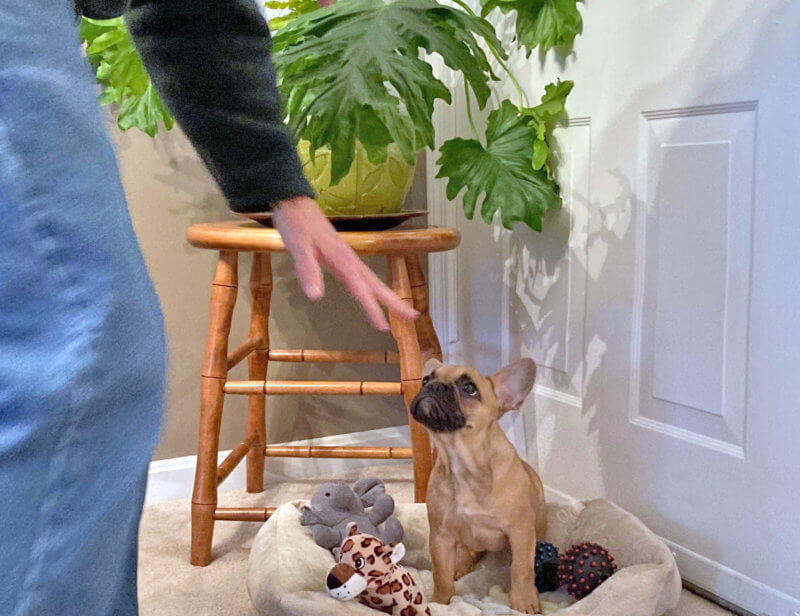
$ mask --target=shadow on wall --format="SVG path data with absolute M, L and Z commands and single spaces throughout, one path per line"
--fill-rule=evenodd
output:
M 534 356 L 540 366 L 538 384 L 566 396 L 541 395 L 527 404 L 529 458 L 537 465 L 546 483 L 579 497 L 606 496 L 638 515 L 656 532 L 764 583 L 790 593 L 791 572 L 780 579 L 767 579 L 747 551 L 758 551 L 758 546 L 719 544 L 712 535 L 722 523 L 734 527 L 737 519 L 761 519 L 761 505 L 783 489 L 777 477 L 750 477 L 756 465 L 737 473 L 742 486 L 758 486 L 758 494 L 743 498 L 730 488 L 736 481 L 708 482 L 703 489 L 687 494 L 687 486 L 698 485 L 674 472 L 677 462 L 667 437 L 647 438 L 645 431 L 630 424 L 631 400 L 652 396 L 650 378 L 641 381 L 641 391 L 629 392 L 633 358 L 642 365 L 651 361 L 649 335 L 656 317 L 644 303 L 644 344 L 630 341 L 637 317 L 631 303 L 638 293 L 652 294 L 658 261 L 649 261 L 637 289 L 636 266 L 654 257 L 651 247 L 658 241 L 653 208 L 668 187 L 652 186 L 646 203 L 637 180 L 638 138 L 644 111 L 751 101 L 774 85 L 770 71 L 779 50 L 799 49 L 790 43 L 799 21 L 787 18 L 778 1 L 770 12 L 759 11 L 757 26 L 750 20 L 735 16 L 718 1 L 697 9 L 692 31 L 703 34 L 673 50 L 686 60 L 672 57 L 665 66 L 677 68 L 670 73 L 655 65 L 645 76 L 632 72 L 624 90 L 599 92 L 591 108 L 604 116 L 601 122 L 591 124 L 592 169 L 573 165 L 567 189 L 571 212 L 551 216 L 542 235 L 521 227 L 496 239 L 498 246 L 507 241 L 504 279 L 509 299 L 510 360 L 522 355 Z M 785 512 L 763 533 L 775 562 L 790 562 L 790 543 L 780 536 L 791 513 Z M 640 8 L 648 23 L 673 23 L 675 3 L 657 2 Z M 769 200 L 757 187 L 751 235 L 755 235 Z M 761 131 L 768 112 L 772 123 L 786 122 L 778 108 L 764 109 L 752 107 Z M 575 278 L 584 278 L 592 298 L 569 302 Z M 613 57 L 597 70 L 623 73 L 630 58 Z M 576 56 L 555 60 L 546 70 L 551 73 L 575 66 Z M 579 361 L 570 361 L 569 336 L 580 332 Z M 604 9 L 589 1 L 584 12 L 588 31 L 593 10 L 622 10 L 626 7 Z M 566 304 L 581 314 L 576 324 L 557 309 Z M 661 144 L 679 141 L 668 126 L 659 137 Z M 586 226 L 576 225 L 575 211 L 587 210 Z M 627 157 L 606 155 L 616 149 L 630 151 Z M 631 163 L 621 168 L 606 162 L 620 159 Z M 528 69 L 527 78 L 539 81 L 539 72 Z M 526 59 L 512 58 L 521 71 Z M 699 458 L 715 455 L 699 448 Z M 587 332 L 600 332 L 583 339 L 584 323 Z M 742 250 L 750 251 L 749 237 Z M 591 172 L 593 196 L 588 189 Z M 691 319 L 693 306 L 685 306 Z M 575 240 L 585 233 L 585 241 Z
M 207 332 L 209 295 L 217 254 L 192 247 L 185 241 L 185 229 L 192 224 L 232 218 L 224 199 L 184 135 L 177 128 L 154 139 L 133 131 L 122 134 L 109 120 L 109 131 L 117 146 L 120 168 L 134 226 L 162 304 L 169 343 L 169 394 L 162 436 L 155 459 L 195 454 L 199 419 L 199 374 Z M 282 253 L 273 256 L 274 287 L 270 323 L 272 348 L 396 349 L 392 336 L 373 331 L 352 299 L 332 277 L 326 276 L 326 297 L 315 305 L 307 301 L 296 282 L 290 258 Z M 401 398 L 274 397 L 267 401 L 268 440 L 274 443 L 402 425 L 407 421 Z M 270 364 L 269 378 L 372 380 L 399 380 L 397 366 Z M 240 258 L 238 299 L 232 326 L 231 348 L 247 338 L 250 300 L 248 285 L 251 257 L 244 253 Z M 226 397 L 220 447 L 227 450 L 240 442 L 245 432 L 247 405 L 245 396 Z M 246 361 L 232 371 L 231 378 L 246 379 Z M 382 275 L 386 272 L 383 260 L 373 259 L 367 262 Z

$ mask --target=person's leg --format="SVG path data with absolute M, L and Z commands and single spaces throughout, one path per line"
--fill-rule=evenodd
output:
M 163 398 L 164 342 L 160 310 L 131 227 L 111 145 L 103 127 L 88 67 L 80 54 L 71 0 L 4 0 L 0 4 L 0 572 L 0 615 L 136 615 L 136 539 L 148 464 L 157 436 Z

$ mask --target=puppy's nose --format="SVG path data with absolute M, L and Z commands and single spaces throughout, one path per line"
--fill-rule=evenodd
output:
M 333 590 L 342 586 L 343 584 L 337 577 L 332 574 L 328 574 L 326 581 L 326 585 L 329 590 Z
M 437 393 L 444 393 L 451 387 L 447 384 L 443 383 L 439 381 L 430 381 L 426 386 L 426 390 L 427 388 L 430 392 Z
M 415 401 L 412 409 L 413 413 L 427 415 L 431 413 L 436 410 L 438 406 L 436 402 L 430 398 L 425 397 Z

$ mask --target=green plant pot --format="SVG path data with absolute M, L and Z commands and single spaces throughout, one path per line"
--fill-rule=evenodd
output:
M 399 212 L 410 189 L 413 180 L 415 165 L 410 165 L 403 159 L 398 148 L 392 143 L 387 150 L 387 161 L 381 164 L 374 164 L 369 161 L 364 147 L 357 142 L 354 162 L 348 172 L 336 186 L 330 186 L 330 150 L 326 147 L 316 150 L 314 161 L 309 158 L 309 142 L 301 140 L 297 148 L 304 167 L 304 172 L 318 196 L 317 201 L 327 216 L 356 215 L 370 215 Z

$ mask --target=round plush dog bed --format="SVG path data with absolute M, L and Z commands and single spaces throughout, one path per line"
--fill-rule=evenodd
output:
M 543 613 L 564 616 L 659 616 L 677 605 L 682 584 L 670 549 L 635 517 L 610 502 L 598 499 L 590 501 L 576 501 L 566 504 L 548 504 L 548 531 L 546 539 L 563 551 L 576 543 L 591 541 L 606 546 L 620 567 L 616 573 L 587 597 L 576 602 L 563 591 L 541 594 Z M 254 541 L 249 559 L 247 584 L 251 600 L 258 611 L 266 616 L 375 616 L 380 613 L 355 601 L 341 602 L 328 596 L 325 591 L 325 579 L 335 560 L 329 552 L 315 544 L 307 528 L 300 526 L 300 506 L 305 502 L 283 504 L 264 525 Z M 518 614 L 508 608 L 509 554 L 490 554 L 481 560 L 476 570 L 456 582 L 457 595 L 448 606 L 430 603 L 432 616 L 479 616 L 485 614 Z M 433 597 L 433 584 L 428 546 L 429 528 L 424 504 L 399 504 L 395 512 L 405 528 L 405 545 L 407 552 L 401 564 L 409 568 L 424 591 L 426 598 Z

